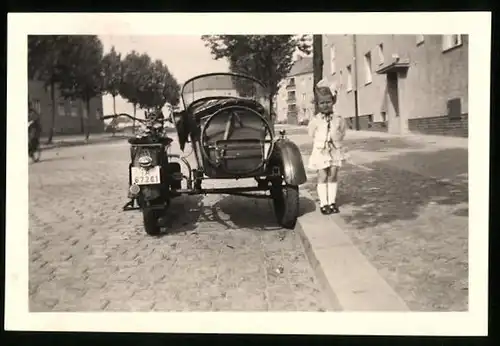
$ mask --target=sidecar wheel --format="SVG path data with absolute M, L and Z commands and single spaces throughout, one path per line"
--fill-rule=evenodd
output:
M 145 208 L 142 212 L 143 212 L 143 221 L 145 230 L 148 235 L 153 236 L 158 236 L 161 232 L 160 218 L 162 217 L 163 211 L 162 209 Z
M 272 196 L 275 214 L 278 222 L 281 227 L 289 229 L 294 229 L 298 218 L 299 210 L 299 193 L 298 186 L 286 185 L 276 185 L 278 184 L 272 186 L 271 191 L 271 196 Z

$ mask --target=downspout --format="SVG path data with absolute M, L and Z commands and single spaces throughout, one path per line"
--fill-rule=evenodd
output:
M 354 81 L 354 97 L 355 119 L 355 127 L 358 132 L 360 130 L 359 117 L 359 111 L 358 90 L 358 74 L 357 57 L 356 36 L 357 35 L 353 34 L 353 59 Z

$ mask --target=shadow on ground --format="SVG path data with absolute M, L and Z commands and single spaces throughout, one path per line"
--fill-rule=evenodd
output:
M 274 211 L 272 200 L 246 198 L 237 196 L 225 196 L 211 206 L 204 206 L 204 210 L 200 221 L 215 222 L 228 229 L 240 228 L 245 229 L 249 229 L 263 231 L 275 231 L 283 229 L 278 224 Z M 299 217 L 307 213 L 314 211 L 316 207 L 314 203 L 311 199 L 304 197 L 300 197 L 300 202 Z
M 203 195 L 189 196 L 184 195 L 173 199 L 170 206 L 165 213 L 165 222 L 163 231 L 160 236 L 166 236 L 179 233 L 191 231 L 196 228 L 204 208 L 203 205 Z
M 374 138 L 360 139 L 346 139 L 343 144 L 350 150 L 358 150 L 372 152 L 389 152 L 395 149 L 419 149 L 424 148 L 424 145 L 409 141 L 402 138 L 397 137 L 393 138 L 378 138 Z
M 446 183 L 406 170 L 399 169 L 394 166 L 407 159 L 396 156 L 386 160 L 366 165 L 365 166 L 373 170 L 359 170 L 347 167 L 341 172 L 341 182 L 339 186 L 339 204 L 353 206 L 352 214 L 343 218 L 347 223 L 357 228 L 367 228 L 376 226 L 382 223 L 389 223 L 402 220 L 413 220 L 419 217 L 422 208 L 431 205 L 444 205 L 451 206 L 469 202 L 467 185 Z M 422 162 L 429 162 L 433 156 L 439 156 L 439 153 L 426 154 L 422 153 L 415 153 L 413 159 Z
M 451 182 L 455 181 L 457 185 L 463 184 L 467 185 L 468 169 L 468 150 L 463 148 L 450 148 L 423 152 L 417 152 L 397 153 L 377 162 L 393 167 L 403 169 L 429 177 L 433 177 L 439 179 L 446 179 Z
M 336 220 L 362 252 L 374 265 L 381 274 L 409 305 L 410 309 L 421 311 L 467 311 L 468 300 L 468 186 L 459 179 L 453 179 L 467 171 L 466 149 L 446 149 L 433 152 L 419 152 L 396 155 L 365 165 L 369 170 L 348 164 L 341 169 L 338 200 L 341 211 Z M 441 181 L 428 176 L 429 172 L 441 178 L 451 177 L 450 182 Z M 315 183 L 313 179 L 307 184 L 312 194 L 316 196 Z
M 374 138 L 361 139 L 359 138 L 351 139 L 347 139 L 342 143 L 346 147 L 348 151 L 351 150 L 369 152 L 389 152 L 393 150 L 405 150 L 409 149 L 414 150 L 422 149 L 426 145 L 408 141 L 402 138 L 397 137 L 393 138 L 380 138 L 376 137 Z M 311 152 L 312 148 L 312 142 L 304 143 L 299 145 L 300 150 L 307 153 Z

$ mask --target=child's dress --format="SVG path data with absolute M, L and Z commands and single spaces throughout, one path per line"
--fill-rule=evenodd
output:
M 341 142 L 345 136 L 346 129 L 345 120 L 341 116 L 333 114 L 327 115 L 320 113 L 312 118 L 308 126 L 309 135 L 313 137 L 313 147 L 309 162 L 308 168 L 311 170 L 319 170 L 334 166 L 341 167 L 346 156 Z

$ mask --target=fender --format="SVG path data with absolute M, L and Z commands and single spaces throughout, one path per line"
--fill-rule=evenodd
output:
M 278 157 L 280 157 L 282 162 L 284 179 L 287 184 L 297 186 L 304 184 L 307 180 L 307 176 L 302 157 L 300 150 L 296 144 L 290 140 L 285 138 L 281 138 L 275 142 L 275 151 Z

